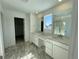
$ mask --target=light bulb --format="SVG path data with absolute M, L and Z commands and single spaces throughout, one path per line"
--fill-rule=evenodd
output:
M 58 0 L 60 2 L 63 0 Z

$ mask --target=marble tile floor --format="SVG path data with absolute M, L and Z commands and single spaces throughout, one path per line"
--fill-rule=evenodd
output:
M 5 59 L 53 59 L 51 57 L 47 55 L 44 51 L 45 51 L 45 48 L 39 48 L 37 47 L 33 44 L 29 42 L 25 42 L 27 43 L 20 43 L 15 46 L 10 47 L 5 49 Z

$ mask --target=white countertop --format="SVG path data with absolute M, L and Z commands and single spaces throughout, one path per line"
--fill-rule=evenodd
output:
M 45 40 L 53 42 L 54 41 L 59 42 L 68 46 L 70 45 L 70 39 L 66 37 L 62 37 L 62 38 L 54 36 L 56 35 L 47 34 L 39 32 L 35 33 L 31 33 L 34 35 L 36 35 L 43 40 Z

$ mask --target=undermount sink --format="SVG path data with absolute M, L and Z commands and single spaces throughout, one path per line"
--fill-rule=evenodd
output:
M 62 35 L 56 35 L 61 38 L 65 36 Z
M 61 35 L 55 35 L 52 37 L 57 38 L 63 38 L 65 36 Z

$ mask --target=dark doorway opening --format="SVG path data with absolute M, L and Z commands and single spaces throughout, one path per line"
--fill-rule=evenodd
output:
M 22 18 L 14 17 L 15 29 L 15 38 L 16 44 L 23 42 L 24 42 L 24 19 Z
M 44 28 L 42 27 L 44 27 L 44 23 L 42 19 L 41 24 L 41 31 L 42 33 Z

